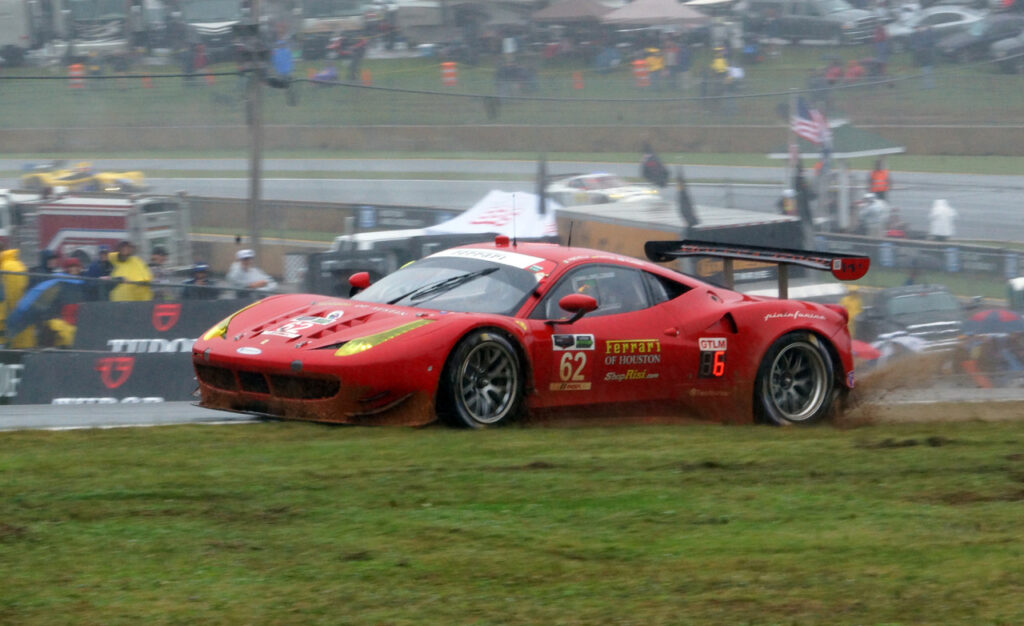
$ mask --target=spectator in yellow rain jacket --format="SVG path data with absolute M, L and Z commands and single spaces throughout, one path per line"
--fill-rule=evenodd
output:
M 0 328 L 5 330 L 7 313 L 13 310 L 26 291 L 29 283 L 29 276 L 5 273 L 1 275 L 3 290 L 3 300 L 0 304 Z M 0 272 L 27 272 L 26 266 L 20 261 L 17 249 L 4 249 L 0 245 Z M 35 341 L 35 329 L 31 325 L 14 337 L 6 337 L 7 347 L 17 349 L 34 347 Z
M 117 247 L 117 251 L 109 254 L 109 259 L 113 266 L 111 274 L 111 279 L 119 283 L 110 292 L 110 301 L 147 301 L 153 299 L 152 291 L 148 283 L 152 282 L 152 275 L 147 264 L 135 254 L 135 245 L 128 241 L 121 241 Z
M 646 48 L 647 56 L 645 60 L 649 74 L 656 89 L 660 87 L 661 81 L 665 68 L 665 61 L 664 56 L 661 50 L 657 48 Z

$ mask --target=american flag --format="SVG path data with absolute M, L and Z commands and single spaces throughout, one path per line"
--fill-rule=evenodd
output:
M 791 129 L 799 136 L 813 143 L 827 146 L 831 144 L 832 137 L 826 117 L 818 110 L 809 107 L 807 101 L 802 97 L 797 97 L 796 108 L 791 117 Z

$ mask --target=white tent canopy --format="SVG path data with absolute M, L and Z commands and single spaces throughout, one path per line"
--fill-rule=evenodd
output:
M 539 197 L 533 193 L 492 190 L 482 199 L 469 209 L 452 219 L 425 229 L 427 234 L 495 233 L 523 239 L 557 236 L 557 226 L 554 212 L 562 206 L 548 198 L 546 205 L 546 212 L 543 216 L 538 213 Z
M 675 0 L 635 0 L 635 1 L 602 17 L 601 21 L 607 24 L 622 25 L 657 26 L 670 24 L 688 26 L 697 26 L 709 23 L 708 16 L 694 8 L 681 4 Z

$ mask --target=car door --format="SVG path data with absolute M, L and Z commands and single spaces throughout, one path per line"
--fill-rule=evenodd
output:
M 563 406 L 634 401 L 653 401 L 667 399 L 673 393 L 664 380 L 672 374 L 671 368 L 679 345 L 679 335 L 668 312 L 661 304 L 664 299 L 653 296 L 641 270 L 619 265 L 594 263 L 575 268 L 562 277 L 540 300 L 529 316 L 529 331 L 533 337 L 531 358 L 536 394 L 534 401 L 538 406 Z M 582 293 L 596 298 L 599 308 L 571 324 L 550 322 L 569 318 L 569 314 L 558 306 L 560 298 L 573 293 Z

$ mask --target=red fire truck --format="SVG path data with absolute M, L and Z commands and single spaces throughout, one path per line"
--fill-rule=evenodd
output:
M 76 256 L 85 264 L 95 259 L 100 245 L 106 245 L 113 249 L 120 240 L 129 240 L 136 244 L 139 254 L 146 259 L 154 247 L 160 246 L 168 250 L 170 266 L 183 266 L 191 263 L 189 204 L 185 195 L 171 196 L 98 192 L 61 194 L 45 196 L 36 192 L 0 189 L 0 239 L 6 246 L 20 248 L 22 261 L 31 264 L 38 258 L 41 250 L 47 249 L 65 256 Z

